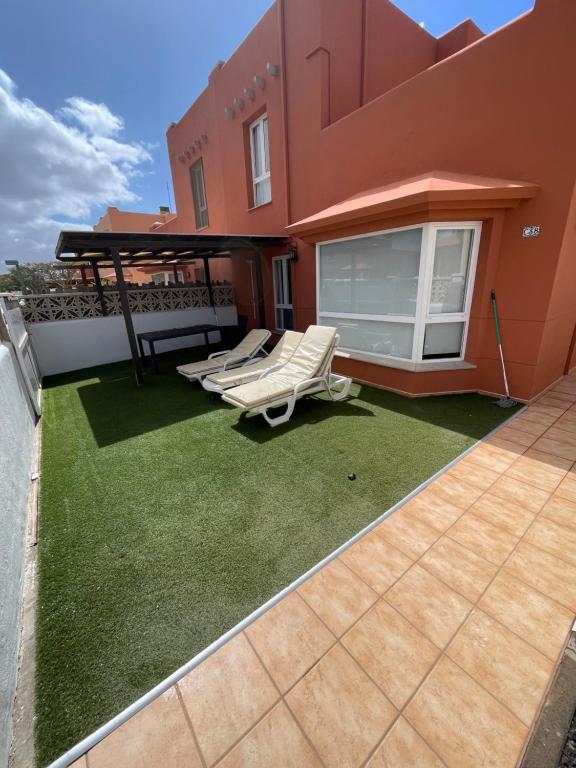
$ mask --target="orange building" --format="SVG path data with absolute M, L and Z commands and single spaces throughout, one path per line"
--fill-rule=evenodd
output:
M 528 401 L 576 364 L 574 346 L 576 315 L 576 225 L 575 166 L 576 92 L 574 88 L 576 9 L 575 0 L 537 0 L 535 9 L 487 36 L 469 19 L 437 39 L 386 0 L 277 0 L 230 59 L 211 71 L 206 89 L 167 134 L 177 214 L 156 231 L 291 235 L 295 246 L 263 255 L 267 324 L 273 330 L 319 323 L 339 326 L 342 348 L 335 367 L 359 380 L 413 394 L 465 391 L 502 392 L 502 380 L 490 303 L 491 289 L 497 292 L 512 395 Z M 250 282 L 247 263 L 234 265 L 239 307 L 249 304 L 241 289 Z

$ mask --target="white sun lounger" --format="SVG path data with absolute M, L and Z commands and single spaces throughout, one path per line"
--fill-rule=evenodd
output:
M 289 361 L 303 337 L 303 333 L 287 330 L 266 358 L 250 361 L 241 367 L 206 376 L 201 382 L 203 387 L 209 391 L 220 393 L 227 389 L 251 382 L 260 378 L 263 374 L 267 374 L 281 367 Z
M 234 349 L 212 353 L 206 360 L 195 362 L 177 367 L 177 371 L 190 381 L 199 380 L 210 374 L 230 369 L 242 365 L 251 360 L 259 353 L 263 356 L 267 355 L 263 346 L 270 336 L 270 331 L 263 329 L 253 329 L 246 336 Z
M 228 390 L 222 395 L 222 399 L 243 411 L 262 414 L 269 425 L 273 427 L 287 422 L 293 413 L 296 400 L 305 395 L 326 391 L 332 400 L 337 401 L 347 397 L 352 379 L 331 373 L 331 364 L 339 339 L 335 328 L 311 325 L 307 330 L 293 355 L 285 365 L 255 381 Z M 271 417 L 268 413 L 268 409 L 286 405 L 286 410 L 281 416 Z

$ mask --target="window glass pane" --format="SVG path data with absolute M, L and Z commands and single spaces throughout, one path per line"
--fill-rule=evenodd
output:
M 412 358 L 412 348 L 414 327 L 413 323 L 404 323 L 341 319 L 331 317 L 318 319 L 321 325 L 336 326 L 340 335 L 340 347 L 382 355 L 388 355 L 408 359 Z
M 285 262 L 286 285 L 286 289 L 285 293 L 287 302 L 288 304 L 292 304 L 292 284 L 291 267 L 291 263 L 289 259 L 286 259 Z
M 264 172 L 267 173 L 269 172 L 269 155 L 268 132 L 268 121 L 265 117 L 262 123 L 263 141 L 264 168 Z
M 202 158 L 193 164 L 190 169 L 190 173 L 195 216 L 196 228 L 199 229 L 208 226 L 208 214 L 204 183 Z
M 255 206 L 270 202 L 271 198 L 271 187 L 270 178 L 268 177 L 254 184 L 254 204 Z
M 261 152 L 260 138 L 261 122 L 252 127 L 252 138 L 253 170 L 254 178 L 261 176 L 263 172 L 263 168 Z
M 461 356 L 463 334 L 465 325 L 462 321 L 458 323 L 435 323 L 426 325 L 424 341 L 423 359 L 441 359 Z
M 281 304 L 285 303 L 284 301 L 283 282 L 283 275 L 282 266 L 283 262 L 280 260 L 274 260 L 273 263 L 274 274 L 273 281 L 274 285 L 275 301 L 276 304 Z
M 470 229 L 443 229 L 437 231 L 429 312 L 430 314 L 451 313 L 459 313 L 464 311 L 465 297 L 474 231 Z
M 360 314 L 396 315 L 415 316 L 422 235 L 422 228 L 365 237 L 320 246 L 320 311 Z

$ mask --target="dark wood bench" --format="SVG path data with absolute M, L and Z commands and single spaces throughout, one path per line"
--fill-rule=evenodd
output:
M 159 368 L 154 344 L 159 341 L 201 334 L 205 336 L 205 342 L 208 347 L 209 343 L 208 334 L 213 331 L 223 331 L 226 327 L 210 324 L 203 325 L 199 325 L 139 333 L 137 335 L 140 355 L 144 365 L 146 365 L 147 357 L 144 352 L 144 347 L 143 342 L 147 342 L 149 346 L 149 355 L 152 359 L 154 370 L 158 374 Z

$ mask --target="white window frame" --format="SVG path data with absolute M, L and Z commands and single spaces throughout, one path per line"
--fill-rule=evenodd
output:
M 290 294 L 289 286 L 292 287 L 291 280 L 291 257 L 288 255 L 280 255 L 272 258 L 273 295 L 274 303 L 274 314 L 275 330 L 283 332 L 286 329 L 278 324 L 277 319 L 277 309 L 283 310 L 288 309 L 293 310 L 293 303 L 289 302 Z M 283 303 L 277 303 L 277 286 L 275 262 L 282 262 L 282 293 Z
M 253 207 L 259 207 L 272 201 L 272 194 L 270 172 L 269 143 L 269 124 L 267 113 L 263 113 L 259 118 L 249 125 L 252 176 L 253 198 Z M 258 133 L 258 141 L 260 156 L 263 160 L 264 172 L 258 175 L 255 165 L 254 129 L 260 125 L 262 125 L 261 129 Z M 256 203 L 256 186 L 267 179 L 270 180 L 270 194 L 269 199 Z M 268 141 L 265 142 L 264 137 L 265 131 Z M 264 131 L 264 123 L 266 123 L 266 128 Z
M 471 308 L 482 225 L 482 221 L 447 221 L 426 223 L 366 233 L 358 235 L 318 242 L 316 246 L 316 311 L 317 323 L 321 324 L 321 318 L 328 319 L 332 318 L 410 324 L 414 325 L 412 352 L 410 359 L 341 347 L 339 351 L 352 358 L 368 360 L 381 365 L 416 370 L 424 370 L 431 367 L 451 367 L 456 364 L 465 362 L 466 348 Z M 320 252 L 322 246 L 341 242 L 414 229 L 422 229 L 422 235 L 415 316 L 359 314 L 321 311 L 320 304 Z M 474 233 L 470 257 L 463 311 L 459 313 L 429 313 L 428 309 L 431 293 L 436 239 L 437 231 L 445 229 L 472 229 Z M 434 323 L 459 323 L 464 322 L 461 350 L 459 357 L 423 359 L 423 348 L 426 325 Z

